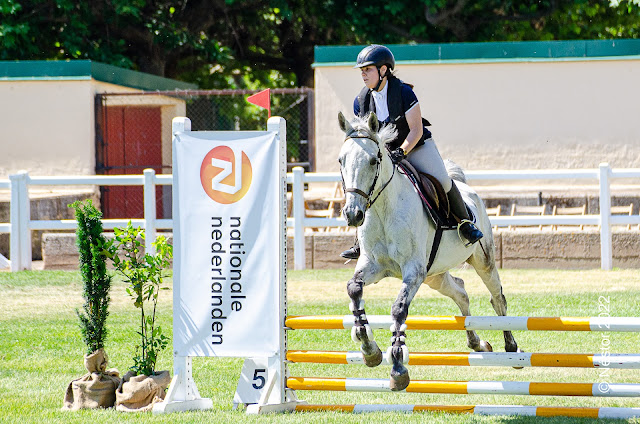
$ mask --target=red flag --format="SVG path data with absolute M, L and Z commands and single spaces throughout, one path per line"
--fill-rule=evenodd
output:
M 246 100 L 250 103 L 268 110 L 268 117 L 270 118 L 271 114 L 270 107 L 270 89 L 267 89 L 253 95 L 249 96 Z

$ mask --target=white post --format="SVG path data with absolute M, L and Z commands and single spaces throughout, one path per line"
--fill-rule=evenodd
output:
M 611 169 L 608 163 L 601 163 L 599 166 L 599 196 L 600 218 L 600 233 L 601 255 L 601 270 L 612 270 L 612 242 L 611 219 L 611 202 L 610 183 L 609 178 L 611 173 Z
M 28 193 L 28 173 L 21 170 L 18 174 L 10 175 L 11 191 L 11 204 L 10 208 L 11 220 L 11 271 L 30 270 L 32 258 L 30 225 L 30 205 Z
M 166 396 L 165 401 L 155 404 L 153 408 L 153 414 L 160 414 L 193 410 L 201 410 L 212 409 L 213 405 L 211 398 L 202 398 L 193 379 L 192 372 L 192 362 L 190 357 L 184 357 L 174 356 L 174 374 Z
M 156 203 L 155 174 L 155 170 L 151 169 L 146 169 L 143 171 L 144 177 L 144 210 L 145 232 L 145 252 L 154 255 L 155 251 L 153 244 L 156 238 Z
M 304 194 L 304 169 L 301 167 L 293 167 L 293 187 L 292 192 L 294 227 L 294 270 L 304 270 L 306 265 L 305 244 L 305 232 L 304 221 L 305 217 Z
M 268 364 L 277 370 L 276 379 L 274 386 L 274 391 L 270 403 L 275 403 L 282 404 L 286 402 L 286 391 L 285 387 L 286 377 L 286 366 L 284 362 L 286 357 L 286 332 L 284 328 L 287 313 L 286 292 L 286 228 L 287 211 L 286 198 L 286 165 L 287 161 L 286 156 L 286 122 L 284 118 L 280 117 L 270 117 L 267 123 L 267 131 L 277 132 L 280 142 L 280 165 L 279 179 L 280 183 L 279 194 L 282 200 L 279 227 L 280 240 L 279 287 L 279 314 L 278 319 L 280 323 L 279 339 L 280 337 L 278 356 L 270 359 L 273 364 Z
M 20 198 L 19 181 L 21 177 L 21 174 L 14 174 L 9 176 L 11 189 L 10 218 L 11 229 L 10 238 L 10 248 L 11 270 L 13 272 L 19 271 L 22 262 L 20 245 L 21 241 L 20 232 Z
M 155 404 L 153 408 L 154 414 L 194 410 L 204 410 L 213 408 L 212 400 L 208 398 L 201 398 L 192 376 L 192 365 L 191 358 L 187 356 L 179 356 L 174 348 L 174 364 L 173 369 L 174 375 L 166 396 L 163 402 Z M 173 200 L 172 206 L 173 210 L 174 234 L 174 252 L 180 252 L 181 237 L 179 237 L 180 231 L 180 211 L 178 199 L 178 178 L 175 150 L 173 154 L 173 188 L 172 192 Z M 155 185 L 150 183 L 151 189 L 147 190 L 148 175 L 156 176 L 154 170 L 145 170 L 145 218 L 154 216 L 153 230 L 155 239 Z M 175 324 L 180 319 L 179 310 L 175 305 L 179 304 L 181 287 L 179 279 L 181 263 L 180 259 L 177 255 L 174 259 L 173 312 L 173 320 Z M 175 133 L 191 131 L 191 121 L 185 117 L 177 117 L 172 120 L 173 147 L 175 148 Z M 153 206 L 147 206 L 151 203 L 147 196 L 147 191 L 153 191 Z M 146 209 L 153 207 L 153 213 Z M 146 240 L 150 239 L 148 232 Z
M 20 221 L 21 253 L 22 262 L 20 266 L 22 270 L 31 270 L 32 266 L 32 236 L 30 228 L 30 222 L 31 218 L 30 211 L 30 201 L 28 193 L 29 174 L 25 171 L 19 183 L 20 197 L 20 213 L 21 217 Z

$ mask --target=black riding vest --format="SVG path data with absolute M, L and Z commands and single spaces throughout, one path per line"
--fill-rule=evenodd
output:
M 389 123 L 394 124 L 398 132 L 397 138 L 388 143 L 389 150 L 395 150 L 403 143 L 410 131 L 402 105 L 401 93 L 403 82 L 396 77 L 390 76 L 387 81 L 389 85 L 387 95 L 387 101 L 389 113 Z M 363 117 L 371 111 L 375 111 L 375 103 L 370 88 L 364 87 L 357 97 L 360 111 L 360 117 Z M 423 145 L 425 140 L 431 137 L 431 133 L 426 127 L 431 125 L 428 120 L 422 117 L 423 127 L 423 135 L 415 147 Z

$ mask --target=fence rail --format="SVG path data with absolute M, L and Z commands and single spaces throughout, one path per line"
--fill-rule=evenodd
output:
M 156 218 L 156 185 L 172 185 L 172 175 L 156 175 L 154 170 L 146 169 L 142 175 L 118 175 L 30 177 L 25 171 L 0 180 L 0 189 L 11 189 L 10 223 L 0 223 L 0 233 L 11 233 L 10 256 L 10 267 L 12 271 L 31 269 L 31 230 L 75 230 L 76 220 L 30 220 L 29 186 L 72 186 L 76 185 L 125 186 L 144 186 L 144 219 L 131 219 L 133 224 L 145 228 L 147 235 L 144 246 L 148 251 L 153 252 L 152 242 L 156 239 L 156 229 L 173 229 L 173 220 Z M 466 171 L 468 181 L 496 180 L 500 181 L 585 179 L 599 182 L 600 214 L 578 216 L 490 216 L 492 225 L 503 226 L 516 225 L 598 225 L 600 229 L 601 251 L 601 268 L 609 271 L 612 267 L 612 225 L 640 224 L 640 215 L 628 216 L 611 216 L 611 180 L 626 178 L 640 178 L 640 169 L 613 169 L 604 162 L 598 169 L 552 170 Z M 305 227 L 338 227 L 347 226 L 343 218 L 305 218 L 304 193 L 304 184 L 309 183 L 340 181 L 340 173 L 305 173 L 303 168 L 297 167 L 287 174 L 287 182 L 293 186 L 293 217 L 287 219 L 287 226 L 294 228 L 294 269 L 305 269 Z M 103 219 L 105 230 L 126 225 L 130 219 Z M 0 265 L 9 263 L 0 255 Z

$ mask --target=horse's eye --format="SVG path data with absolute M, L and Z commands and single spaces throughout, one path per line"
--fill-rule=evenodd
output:
M 378 162 L 377 158 L 371 158 L 370 161 L 370 165 L 372 165 L 372 166 L 377 164 Z

